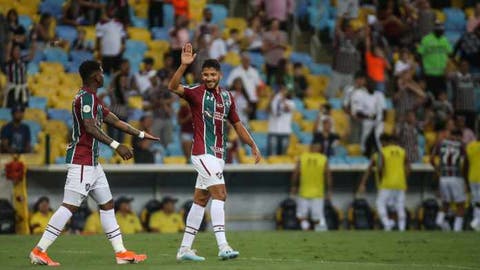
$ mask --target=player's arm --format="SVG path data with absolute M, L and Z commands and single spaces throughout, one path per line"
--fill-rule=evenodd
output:
M 408 157 L 405 157 L 404 162 L 405 177 L 409 178 L 408 177 L 411 171 L 411 167 L 410 163 L 407 158 Z
M 324 174 L 325 180 L 326 178 L 327 188 L 327 199 L 330 200 L 331 200 L 333 192 L 333 180 L 330 168 L 329 167 L 328 160 L 325 165 Z
M 125 160 L 131 159 L 133 156 L 132 150 L 128 147 L 119 143 L 106 134 L 101 128 L 96 125 L 96 120 L 92 118 L 83 119 L 84 124 L 86 133 L 90 134 L 94 138 L 103 143 L 110 146 L 112 148 Z
M 365 191 L 365 187 L 369 177 L 372 172 L 376 162 L 374 158 L 372 158 L 369 165 L 367 169 L 364 173 L 362 177 L 358 188 L 357 193 L 364 193 Z
M 235 130 L 242 142 L 250 146 L 252 150 L 252 153 L 255 158 L 256 163 L 260 162 L 260 161 L 262 157 L 260 152 L 256 144 L 250 134 L 246 129 L 243 124 L 239 121 L 235 123 L 234 122 L 233 126 Z
M 182 50 L 181 59 L 181 64 L 176 71 L 171 79 L 168 84 L 168 89 L 178 95 L 182 97 L 184 96 L 184 88 L 180 83 L 183 76 L 188 67 L 194 60 L 197 54 L 193 54 L 193 49 L 191 43 L 187 43 L 183 48 Z
M 105 116 L 104 122 L 113 127 L 121 131 L 130 135 L 138 137 L 142 139 L 147 139 L 152 140 L 159 141 L 160 139 L 151 135 L 144 131 L 141 131 L 135 128 L 126 122 L 123 121 L 118 118 L 114 113 L 110 112 L 109 112 L 106 117 Z
M 295 195 L 298 194 L 298 190 L 300 173 L 300 158 L 296 163 L 296 164 L 291 176 L 291 184 L 290 193 L 291 195 Z

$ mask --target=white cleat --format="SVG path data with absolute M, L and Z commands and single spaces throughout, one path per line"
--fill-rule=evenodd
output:
M 190 249 L 190 248 L 189 248 L 184 247 L 180 248 L 176 256 L 177 261 L 205 261 L 205 258 L 197 255 L 195 250 Z
M 471 226 L 473 230 L 478 231 L 476 232 L 480 231 L 480 224 L 479 220 L 475 219 L 470 223 L 470 227 Z
M 223 260 L 225 260 L 234 259 L 238 257 L 240 253 L 239 252 L 234 250 L 227 244 L 220 248 L 218 255 L 219 258 Z

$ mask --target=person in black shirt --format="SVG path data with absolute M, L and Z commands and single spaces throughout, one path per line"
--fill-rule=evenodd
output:
M 12 116 L 13 120 L 2 127 L 0 139 L 1 139 L 1 153 L 27 153 L 31 152 L 31 133 L 29 128 L 26 124 L 22 123 L 24 116 L 24 108 L 20 106 L 16 106 L 12 108 Z
M 337 146 L 339 139 L 340 139 L 338 134 L 332 132 L 332 121 L 330 117 L 324 117 L 322 120 L 322 126 L 323 124 L 322 132 L 318 132 L 314 134 L 313 143 L 314 144 L 318 144 L 322 145 L 322 153 L 328 157 L 335 155 L 335 146 Z
M 137 137 L 132 137 L 132 143 L 134 155 L 134 162 L 137 164 L 144 164 L 155 163 L 154 154 L 150 148 L 152 141 L 143 140 Z M 151 128 L 153 124 L 153 117 L 147 114 L 140 118 L 140 125 L 139 129 L 144 131 L 151 134 Z

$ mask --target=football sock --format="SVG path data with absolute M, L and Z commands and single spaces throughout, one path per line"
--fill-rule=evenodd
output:
M 436 219 L 436 224 L 440 226 L 444 223 L 445 216 L 445 212 L 441 211 L 440 210 L 437 214 Z
M 389 220 L 387 212 L 386 207 L 387 206 L 383 205 L 378 204 L 377 206 L 378 210 L 378 213 L 381 221 L 384 227 L 384 229 L 389 227 L 390 225 L 390 220 Z
M 455 217 L 454 224 L 454 230 L 455 232 L 459 232 L 462 231 L 463 227 L 463 217 L 457 217 L 459 216 Z
M 217 242 L 219 248 L 227 244 L 227 242 L 225 234 L 225 218 L 224 205 L 224 201 L 216 200 L 212 200 L 211 207 L 211 215 L 213 230 L 214 231 Z
M 113 248 L 116 253 L 126 251 L 126 250 L 123 244 L 122 234 L 121 233 L 120 228 L 116 220 L 115 214 L 113 209 L 108 210 L 99 210 L 102 227 L 108 239 L 111 243 Z
M 400 209 L 402 210 L 398 211 L 398 227 L 399 231 L 405 231 L 406 227 L 406 214 L 404 209 Z
M 186 220 L 186 225 L 184 234 L 183 239 L 181 244 L 181 248 L 191 248 L 192 245 L 199 228 L 200 228 L 202 221 L 204 216 L 205 208 L 197 204 L 193 203 Z
M 46 251 L 48 248 L 56 239 L 62 232 L 68 220 L 71 218 L 72 214 L 70 210 L 63 206 L 60 206 L 57 210 L 52 216 L 37 246 L 37 247 L 43 251 Z
M 300 224 L 301 228 L 301 229 L 305 231 L 310 229 L 310 224 L 308 220 L 302 220 Z

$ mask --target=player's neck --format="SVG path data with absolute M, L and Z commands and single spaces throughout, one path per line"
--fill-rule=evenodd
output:
M 87 90 L 85 91 L 91 92 L 96 94 L 97 92 L 97 86 L 95 86 L 91 84 L 84 84 L 82 87 L 82 89 Z

